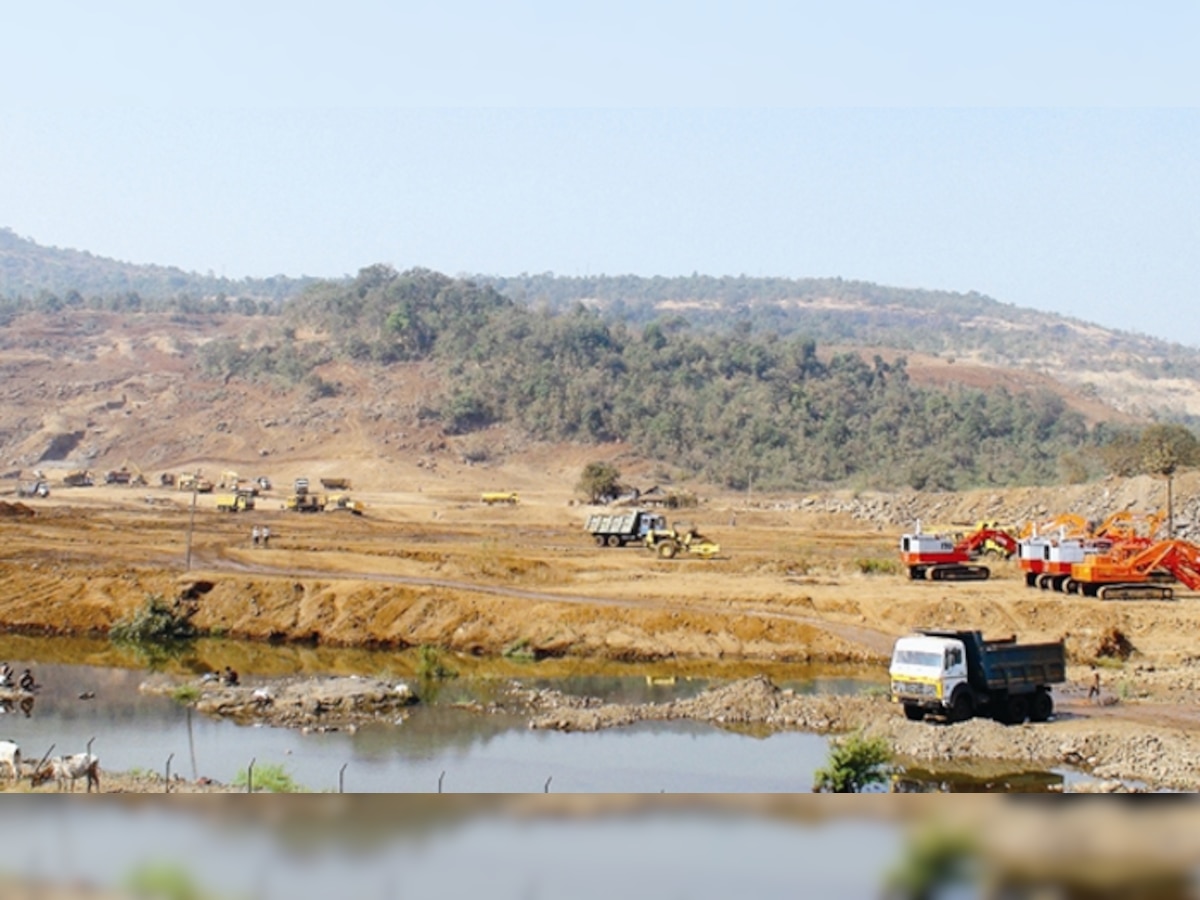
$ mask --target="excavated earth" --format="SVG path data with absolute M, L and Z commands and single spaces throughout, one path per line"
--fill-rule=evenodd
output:
M 894 569 L 897 528 L 855 510 L 885 508 L 877 499 L 846 497 L 777 498 L 709 497 L 687 517 L 723 546 L 718 559 L 661 560 L 642 550 L 597 548 L 582 530 L 588 508 L 572 504 L 569 487 L 541 491 L 523 482 L 518 506 L 483 507 L 462 487 L 433 484 L 405 492 L 366 491 L 367 515 L 290 513 L 268 494 L 253 513 L 218 513 L 211 497 L 200 496 L 193 518 L 191 495 L 148 487 L 62 488 L 0 517 L 0 620 L 7 631 L 54 635 L 102 635 L 153 597 L 162 598 L 202 633 L 280 644 L 376 648 L 431 646 L 477 656 L 576 657 L 661 665 L 719 663 L 747 676 L 785 662 L 849 661 L 882 678 L 893 639 L 919 626 L 980 628 L 990 635 L 1017 634 L 1022 640 L 1066 639 L 1071 665 L 1056 722 L 1014 728 L 981 721 L 951 726 L 907 722 L 879 697 L 792 697 L 759 680 L 738 682 L 729 692 L 655 708 L 608 708 L 564 698 L 530 700 L 528 712 L 534 727 L 596 728 L 649 718 L 693 718 L 728 726 L 839 732 L 861 727 L 887 735 L 900 757 L 943 764 L 978 758 L 1082 766 L 1104 777 L 1138 779 L 1157 786 L 1200 788 L 1200 654 L 1196 650 L 1200 602 L 1184 590 L 1175 602 L 1107 602 L 1028 589 L 1013 562 L 996 562 L 989 582 L 949 584 L 912 582 Z M 995 493 L 903 497 L 904 504 L 955 504 L 955 519 L 996 513 Z M 1153 503 L 1156 483 L 1137 480 L 1093 486 L 1096 503 Z M 214 694 L 203 701 L 210 712 L 252 718 L 267 711 L 250 696 Z M 314 695 L 294 700 L 295 717 L 278 714 L 287 685 L 272 684 L 276 724 L 319 728 L 301 714 Z M 473 470 L 462 479 L 472 489 L 499 483 L 498 473 Z M 268 548 L 252 546 L 250 526 L 269 525 L 273 536 Z M 1193 483 L 1184 477 L 1177 487 L 1181 510 L 1193 502 Z M 1085 697 L 1096 672 L 1104 694 L 1097 705 Z M 1039 501 L 1050 509 L 1063 500 L 1047 491 Z M 352 720 L 376 715 L 367 705 Z
M 256 317 L 197 318 L 68 311 L 20 317 L 0 338 L 0 630 L 47 635 L 101 635 L 157 596 L 201 633 L 298 647 L 399 648 L 429 645 L 468 655 L 583 658 L 669 667 L 720 665 L 723 677 L 750 677 L 782 664 L 819 660 L 859 664 L 882 681 L 894 638 L 921 626 L 968 628 L 1030 640 L 1066 639 L 1071 666 L 1056 722 L 1007 728 L 980 721 L 950 727 L 908 723 L 878 699 L 818 701 L 779 695 L 751 717 L 755 728 L 878 729 L 914 759 L 1062 760 L 1163 785 L 1196 786 L 1194 741 L 1200 727 L 1200 602 L 1185 590 L 1172 602 L 1109 603 L 1027 589 L 1014 562 L 995 563 L 990 581 L 958 584 L 911 582 L 897 569 L 897 538 L 920 521 L 926 530 L 967 527 L 984 518 L 1019 524 L 1069 511 L 1095 520 L 1120 510 L 1148 512 L 1166 508 L 1166 484 L 1148 476 L 1058 487 L 947 493 L 845 491 L 810 495 L 729 494 L 698 484 L 670 466 L 639 458 L 624 446 L 539 445 L 502 428 L 449 436 L 423 414 L 441 403 L 440 383 L 427 363 L 363 369 L 332 360 L 314 372 L 334 389 L 314 398 L 304 386 L 205 377 L 197 362 L 201 345 L 222 337 L 269 343 L 274 321 Z M 700 497 L 700 506 L 677 515 L 722 544 L 718 558 L 660 560 L 642 550 L 598 548 L 588 539 L 575 485 L 584 464 L 612 460 L 630 484 L 681 488 Z M 212 497 L 158 488 L 160 474 L 202 471 L 215 481 L 229 468 L 247 477 L 269 476 L 277 486 L 251 513 L 218 513 Z M 289 513 L 280 508 L 293 478 L 348 477 L 367 515 Z M 1200 473 L 1174 478 L 1176 532 L 1200 542 Z M 147 479 L 147 486 L 66 488 L 62 476 L 81 467 L 102 474 L 122 467 Z M 529 714 L 587 728 L 567 701 Z M 722 699 L 715 717 L 684 704 L 669 714 L 741 721 Z M 482 491 L 517 491 L 516 506 L 483 506 Z M 39 476 L 52 487 L 48 498 L 18 496 Z M 253 525 L 271 527 L 270 547 L 251 545 Z M 752 680 L 743 700 L 751 710 L 766 687 Z M 1099 672 L 1103 702 L 1088 703 L 1087 688 Z M 937 380 L 960 379 L 965 366 L 938 367 Z M 616 721 L 665 712 L 603 713 Z

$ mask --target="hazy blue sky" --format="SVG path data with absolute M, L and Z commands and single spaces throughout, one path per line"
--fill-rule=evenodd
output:
M 961 2 L 438 2 L 256 2 L 0 1 L 0 225 L 48 245 L 229 275 L 341 275 L 376 262 L 498 275 L 523 272 L 825 276 L 964 291 L 1200 345 L 1200 320 L 1193 313 L 1200 276 L 1200 80 L 1200 3 L 1013 2 L 989 7 Z

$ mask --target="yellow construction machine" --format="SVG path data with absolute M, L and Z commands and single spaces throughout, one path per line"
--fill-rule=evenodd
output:
M 645 535 L 645 545 L 662 559 L 671 559 L 682 554 L 688 554 L 709 560 L 720 552 L 720 545 L 699 533 L 694 526 L 688 523 L 675 522 L 670 528 L 653 528 Z
M 329 494 L 325 499 L 325 511 L 347 511 L 356 515 L 362 515 L 365 508 L 364 504 L 360 501 L 353 499 L 349 494 L 343 493 Z
M 498 503 L 512 505 L 516 505 L 519 501 L 518 493 L 513 490 L 508 492 L 485 492 L 481 494 L 481 502 L 486 505 L 490 506 Z

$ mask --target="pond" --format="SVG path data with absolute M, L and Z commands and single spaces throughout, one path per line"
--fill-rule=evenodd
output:
M 74 804 L 68 814 L 62 804 L 19 802 L 22 814 L 0 819 L 0 870 L 33 881 L 119 887 L 153 867 L 204 891 L 203 896 L 265 900 L 479 896 L 507 898 L 652 896 L 704 898 L 878 897 L 887 873 L 903 852 L 902 831 L 894 824 L 857 821 L 815 823 L 693 807 L 684 812 L 649 812 L 633 815 L 519 814 L 468 807 L 421 806 L 403 824 L 405 800 L 395 801 L 391 824 L 373 821 L 367 838 L 352 841 L 353 820 L 370 818 L 353 810 L 333 823 L 306 823 L 301 815 L 264 817 L 232 798 L 196 798 L 226 803 L 172 808 L 165 804 Z M 266 820 L 289 821 L 288 830 Z
M 0 714 L 0 735 L 17 741 L 27 757 L 82 751 L 90 741 L 104 768 L 115 771 L 148 770 L 230 782 L 250 764 L 280 766 L 301 786 L 315 791 L 382 792 L 788 793 L 808 791 L 828 749 L 827 737 L 797 731 L 757 736 L 690 722 L 649 722 L 591 734 L 529 729 L 519 716 L 479 714 L 457 707 L 458 700 L 487 700 L 517 675 L 526 686 L 547 687 L 617 702 L 658 702 L 691 695 L 746 673 L 710 667 L 693 671 L 556 661 L 518 664 L 503 660 L 449 659 L 464 675 L 441 683 L 434 702 L 411 708 L 399 724 L 374 724 L 351 731 L 305 734 L 292 730 L 241 725 L 200 716 L 166 698 L 141 694 L 146 671 L 122 666 L 108 642 L 0 638 L 0 655 L 18 668 L 32 666 L 42 687 L 29 716 L 16 709 Z M 246 678 L 289 671 L 332 672 L 401 677 L 416 670 L 416 654 L 324 650 L 315 658 L 296 659 L 297 648 L 250 647 L 230 642 L 210 642 L 195 649 L 198 656 L 165 661 L 183 675 L 200 668 L 219 668 L 224 659 L 234 659 Z M 895 788 L 905 790 L 1052 790 L 1068 773 L 973 778 L 970 772 L 950 776 L 912 772 Z M 876 681 L 856 670 L 791 666 L 771 671 L 772 680 L 799 691 L 854 693 Z M 93 664 L 64 663 L 64 646 L 74 658 Z

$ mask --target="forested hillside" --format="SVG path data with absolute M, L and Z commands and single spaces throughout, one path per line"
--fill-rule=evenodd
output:
M 975 356 L 984 362 L 1035 368 L 1134 371 L 1148 378 L 1200 377 L 1200 349 L 1125 332 L 1107 330 L 1082 321 L 1005 304 L 979 294 L 897 288 L 835 278 L 809 279 L 692 276 L 675 278 L 624 276 L 567 277 L 546 274 L 479 279 L 524 304 L 562 310 L 581 302 L 609 317 L 640 324 L 682 313 L 695 328 L 722 330 L 737 321 L 759 333 L 802 334 L 826 343 Z
M 76 250 L 44 247 L 0 227 L 0 312 L 10 314 L 25 309 L 53 309 L 59 306 L 125 309 L 184 307 L 196 310 L 206 306 L 215 309 L 239 301 L 243 312 L 274 305 L 298 293 L 312 280 L 283 277 L 235 280 L 186 272 L 178 268 L 124 263 Z
M 908 377 L 904 362 L 864 361 L 858 354 L 842 353 L 823 360 L 812 338 L 758 333 L 746 327 L 719 331 L 692 328 L 679 316 L 638 326 L 608 320 L 579 305 L 563 312 L 529 309 L 489 287 L 422 270 L 399 273 L 384 265 L 364 269 L 354 281 L 318 283 L 285 309 L 279 343 L 247 348 L 228 341 L 205 347 L 203 361 L 209 374 L 230 377 L 297 377 L 318 361 L 338 357 L 380 367 L 418 360 L 434 360 L 443 374 L 443 401 L 419 413 L 457 435 L 503 422 L 517 424 L 534 436 L 550 440 L 627 441 L 638 453 L 729 486 L 798 487 L 829 485 L 942 488 L 1080 480 L 1101 471 L 1117 431 L 1103 425 L 1090 428 L 1057 395 L 957 388 L 945 391 L 918 388 Z M 295 340 L 301 331 L 321 339 Z
M 153 266 L 136 266 L 36 244 L 0 229 L 0 327 L 25 313 L 52 315 L 61 310 L 107 310 L 130 316 L 162 310 L 184 322 L 199 365 L 209 376 L 306 385 L 310 398 L 334 398 L 340 387 L 315 371 L 324 362 L 340 360 L 378 370 L 415 361 L 436 367 L 439 388 L 419 402 L 421 420 L 460 435 L 507 423 L 543 440 L 626 442 L 641 455 L 729 486 L 798 487 L 826 485 L 944 488 L 1088 479 L 1104 471 L 1136 471 L 1145 455 L 1140 431 L 1106 424 L 1096 410 L 1121 409 L 1127 421 L 1200 422 L 1200 351 L 1003 304 L 979 295 L 888 288 L 837 279 L 558 277 L 551 275 L 462 280 L 419 269 L 401 273 L 383 264 L 364 269 L 352 280 L 277 279 L 232 281 Z M 1037 372 L 1047 390 L 987 388 L 991 363 Z M 236 338 L 212 339 L 204 333 L 229 313 L 261 317 Z M 936 354 L 943 367 L 932 380 L 927 356 L 920 385 L 910 378 L 903 352 Z M 1087 422 L 1072 408 L 1079 397 L 1095 399 Z M 1186 457 L 1190 432 L 1175 430 Z M 1078 395 L 1064 401 L 1061 384 Z

